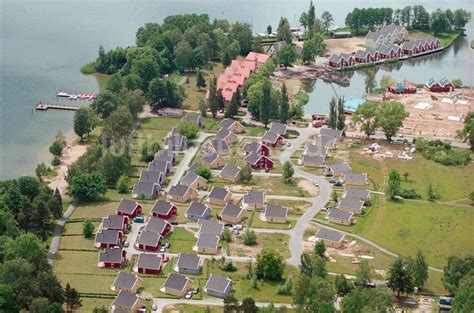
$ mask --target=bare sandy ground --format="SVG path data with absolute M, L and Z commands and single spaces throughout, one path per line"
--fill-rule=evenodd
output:
M 319 187 L 316 187 L 312 181 L 303 179 L 298 182 L 298 186 L 309 192 L 310 195 L 313 196 L 317 196 L 319 193 Z
M 324 41 L 327 45 L 326 49 L 326 53 L 331 55 L 334 54 L 345 53 L 350 54 L 360 49 L 364 49 L 365 39 L 364 37 L 352 37 L 350 38 L 331 39 L 327 39 Z
M 68 171 L 68 166 L 75 162 L 85 153 L 87 149 L 87 145 L 72 144 L 72 146 L 68 146 L 65 150 L 65 152 L 61 158 L 61 163 L 57 169 L 58 175 L 52 179 L 50 183 L 48 184 L 50 188 L 54 190 L 57 188 L 62 196 L 66 196 L 66 193 L 68 185 L 66 179 Z

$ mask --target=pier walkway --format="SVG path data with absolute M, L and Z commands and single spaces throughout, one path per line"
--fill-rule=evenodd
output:
M 77 106 L 62 105 L 56 104 L 51 104 L 41 103 L 41 102 L 36 105 L 36 110 L 40 110 L 45 111 L 49 109 L 67 110 L 71 110 L 75 111 L 79 109 L 81 107 Z

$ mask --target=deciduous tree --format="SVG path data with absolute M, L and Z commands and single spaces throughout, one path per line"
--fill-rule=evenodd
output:
M 286 69 L 287 69 L 287 67 L 292 65 L 296 60 L 296 56 L 297 58 L 295 47 L 291 44 L 285 44 L 277 53 L 277 57 L 278 63 Z
M 284 261 L 281 255 L 277 250 L 273 250 L 268 248 L 264 248 L 257 256 L 256 274 L 258 278 L 266 280 L 279 281 L 282 277 L 285 265 Z
M 366 102 L 358 107 L 353 117 L 353 121 L 361 124 L 361 130 L 365 133 L 367 137 L 369 137 L 374 134 L 377 127 L 376 122 L 375 124 L 376 119 L 377 109 L 376 105 L 372 102 Z
M 397 293 L 397 297 L 400 297 L 400 294 L 404 293 L 408 294 L 412 292 L 414 287 L 412 275 L 411 275 L 409 263 L 405 259 L 398 257 L 394 262 L 389 270 L 389 273 L 387 286 L 393 291 Z
M 93 236 L 94 232 L 94 226 L 91 220 L 90 219 L 86 219 L 83 223 L 83 236 L 86 238 L 90 238 Z
M 384 133 L 387 140 L 391 141 L 392 137 L 396 135 L 403 124 L 404 119 L 409 115 L 406 111 L 404 107 L 401 103 L 394 101 L 384 101 L 379 105 L 377 109 L 376 124 L 381 127 Z
M 73 124 L 74 122 L 74 130 L 77 135 L 80 136 L 80 140 L 83 141 L 83 137 L 84 135 L 88 135 L 92 131 L 95 126 L 96 122 L 95 121 L 95 116 L 93 112 L 90 108 L 81 108 L 75 112 L 74 119 Z

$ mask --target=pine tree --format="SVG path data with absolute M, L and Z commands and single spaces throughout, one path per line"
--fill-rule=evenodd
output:
M 271 88 L 272 88 L 271 84 L 269 80 L 266 80 L 263 86 L 263 95 L 262 100 L 260 104 L 260 121 L 264 124 L 265 128 L 269 124 L 271 115 Z
M 76 310 L 82 306 L 82 301 L 79 294 L 75 288 L 71 288 L 70 284 L 68 282 L 64 291 L 64 292 L 66 307 L 66 313 L 70 313 Z
M 238 114 L 240 98 L 241 97 L 236 95 L 239 94 L 238 89 L 237 92 L 232 99 L 228 104 L 225 110 L 224 116 L 227 118 L 232 118 Z
M 54 194 L 57 199 L 59 204 L 62 206 L 62 197 L 59 190 L 58 189 L 57 187 L 55 190 L 55 193 Z
M 337 105 L 336 98 L 333 97 L 330 102 L 329 107 L 329 115 L 327 123 L 327 126 L 332 129 L 336 129 L 337 117 Z
M 202 117 L 207 117 L 207 105 L 204 99 L 201 98 L 199 101 L 199 109 Z
M 217 79 L 214 75 L 211 79 L 210 84 L 208 101 L 209 105 L 213 118 L 216 118 L 219 104 L 218 101 L 218 96 L 219 92 L 217 90 Z
M 419 251 L 418 249 L 416 258 L 413 262 L 412 266 L 413 272 L 414 285 L 418 287 L 422 288 L 425 282 L 427 281 L 428 277 L 428 265 L 424 257 L 424 256 L 420 250 Z
M 324 242 L 325 241 L 320 240 L 316 242 L 314 249 L 314 251 L 318 256 L 323 257 L 325 256 L 326 248 Z
M 336 128 L 339 130 L 344 130 L 345 126 L 345 122 L 344 103 L 344 99 L 341 97 L 338 98 L 337 107 L 337 119 Z
M 200 91 L 201 89 L 206 87 L 206 82 L 203 74 L 201 70 L 198 70 L 196 76 L 196 85 Z
M 279 113 L 279 119 L 281 123 L 286 124 L 288 119 L 289 113 L 289 99 L 288 97 L 286 85 L 283 83 L 281 90 L 280 104 Z

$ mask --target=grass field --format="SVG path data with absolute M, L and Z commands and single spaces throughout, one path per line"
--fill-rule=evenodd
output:
M 171 234 L 164 238 L 163 243 L 171 243 L 170 253 L 176 253 L 185 252 L 189 253 L 193 252 L 192 249 L 197 240 L 192 233 L 191 233 L 184 228 L 180 227 L 176 227 Z
M 112 269 L 101 269 L 97 267 L 99 252 L 98 250 L 96 251 L 59 251 L 56 258 L 53 268 L 55 273 L 76 274 L 76 273 L 81 274 L 115 275 L 117 271 Z
M 70 219 L 73 220 L 82 220 L 87 218 L 94 219 L 101 219 L 106 216 L 115 213 L 115 210 L 118 205 L 118 202 L 96 202 L 92 203 L 88 203 L 79 205 L 76 209 L 72 215 Z
M 77 313 L 90 313 L 92 312 L 94 308 L 103 306 L 107 308 L 113 301 L 113 299 L 95 298 L 87 298 L 83 297 L 81 298 L 82 302 L 82 307 L 75 311 Z
M 77 249 L 86 250 L 97 251 L 95 247 L 94 246 L 94 238 L 88 239 L 84 238 L 83 235 L 69 235 L 67 236 L 63 236 L 61 239 L 61 249 Z
M 81 293 L 89 293 L 106 294 L 115 295 L 115 293 L 111 290 L 111 286 L 116 277 L 115 275 L 106 275 L 70 274 L 57 274 L 58 277 L 62 285 L 64 286 L 68 283 Z
M 71 223 L 66 223 L 65 229 L 63 234 L 66 235 L 82 235 L 83 227 L 83 226 L 82 222 L 69 222 Z M 94 228 L 96 232 L 100 223 L 98 222 L 93 222 Z
M 259 216 L 260 212 L 255 212 L 255 214 L 252 220 L 251 227 L 254 228 L 278 229 L 289 229 L 293 228 L 296 222 L 297 221 L 291 220 L 287 220 L 287 222 L 285 223 L 271 223 L 260 220 Z

